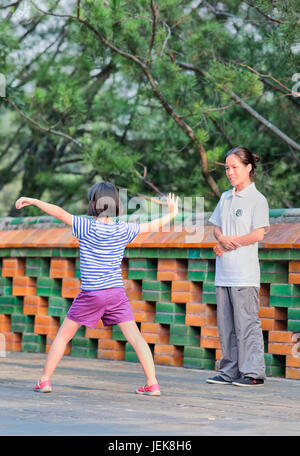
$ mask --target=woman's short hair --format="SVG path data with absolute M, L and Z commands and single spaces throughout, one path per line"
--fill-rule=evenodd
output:
M 254 177 L 255 174 L 256 164 L 260 159 L 259 155 L 255 154 L 254 154 L 247 148 L 242 146 L 238 146 L 234 148 L 233 148 L 227 152 L 226 157 L 226 159 L 229 155 L 233 154 L 237 156 L 246 167 L 249 164 L 253 165 L 252 166 L 250 173 L 250 177 Z
M 88 192 L 89 205 L 88 206 L 88 215 L 98 217 L 118 217 L 120 210 L 119 193 L 117 189 L 114 185 L 109 182 L 103 182 L 92 185 Z

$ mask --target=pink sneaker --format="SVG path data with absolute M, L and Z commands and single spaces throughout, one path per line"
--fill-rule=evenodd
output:
M 136 393 L 139 394 L 141 394 L 153 396 L 160 396 L 160 388 L 159 384 L 154 384 L 150 386 L 145 385 L 144 387 L 140 387 L 136 389 Z
M 41 382 L 38 381 L 34 388 L 35 393 L 36 392 L 47 393 L 52 392 L 52 387 L 50 381 L 46 380 L 47 381 Z

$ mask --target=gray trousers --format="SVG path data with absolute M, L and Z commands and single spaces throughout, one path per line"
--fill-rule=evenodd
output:
M 222 352 L 222 356 L 219 367 L 219 373 L 225 380 L 232 381 L 243 376 L 248 376 L 257 379 L 265 379 L 264 344 L 262 331 L 260 321 L 258 316 L 259 302 L 259 288 L 255 287 L 222 287 L 216 286 L 217 308 L 217 316 L 218 328 Z

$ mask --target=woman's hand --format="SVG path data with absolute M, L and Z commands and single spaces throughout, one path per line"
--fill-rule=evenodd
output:
M 176 216 L 178 213 L 178 206 L 179 196 L 175 197 L 175 195 L 171 193 L 169 193 L 167 198 L 167 202 L 169 209 L 170 213 L 174 214 Z
M 225 250 L 234 250 L 241 246 L 234 238 L 234 236 L 228 236 L 220 235 L 217 240 L 223 246 Z
M 27 206 L 34 204 L 35 199 L 33 198 L 24 197 L 20 197 L 16 202 L 15 205 L 17 209 L 20 209 Z
M 226 252 L 228 251 L 221 245 L 223 244 L 218 243 L 213 249 L 216 255 L 216 256 L 220 257 L 221 256 Z

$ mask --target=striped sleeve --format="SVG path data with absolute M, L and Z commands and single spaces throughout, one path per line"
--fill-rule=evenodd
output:
M 140 230 L 140 224 L 132 223 L 126 223 L 127 227 L 127 234 L 128 240 L 127 242 L 129 243 L 133 241 L 135 237 L 139 234 Z
M 76 238 L 81 239 L 85 238 L 89 233 L 89 232 L 91 225 L 92 220 L 86 217 L 82 217 L 73 215 L 72 224 L 72 233 Z

